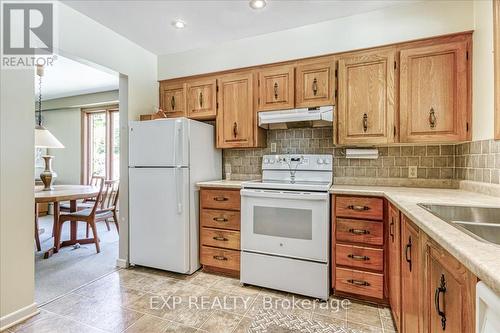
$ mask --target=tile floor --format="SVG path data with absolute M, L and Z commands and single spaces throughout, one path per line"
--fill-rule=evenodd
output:
M 277 311 L 282 317 L 298 319 L 303 325 L 318 324 L 322 326 L 334 325 L 344 327 L 350 332 L 369 332 L 394 333 L 395 330 L 389 309 L 349 301 L 333 298 L 327 303 L 282 292 L 249 286 L 239 286 L 239 280 L 198 272 L 189 277 L 166 272 L 143 268 L 135 268 L 114 272 L 42 307 L 40 314 L 11 328 L 8 332 L 45 332 L 56 333 L 89 332 L 123 332 L 130 333 L 141 332 L 156 333 L 179 332 L 238 333 L 253 332 L 250 327 L 268 311 Z M 296 330 L 279 327 L 275 325 L 268 328 L 267 332 L 310 332 L 306 326 L 304 330 Z

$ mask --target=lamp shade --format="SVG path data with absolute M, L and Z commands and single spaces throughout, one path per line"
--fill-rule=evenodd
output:
M 65 148 L 63 144 L 48 130 L 44 127 L 38 124 L 35 128 L 35 147 L 40 148 Z

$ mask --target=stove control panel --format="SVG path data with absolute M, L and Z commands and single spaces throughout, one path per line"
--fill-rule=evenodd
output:
M 288 170 L 292 169 L 301 170 L 312 170 L 331 171 L 333 168 L 333 156 L 325 154 L 321 155 L 301 154 L 285 154 L 281 155 L 264 155 L 262 162 L 262 170 Z

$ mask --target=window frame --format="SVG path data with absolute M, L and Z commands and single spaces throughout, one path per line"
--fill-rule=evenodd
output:
M 97 107 L 83 108 L 81 110 L 82 122 L 81 120 L 82 129 L 81 134 L 82 132 L 81 144 L 82 142 L 81 157 L 82 161 L 81 180 L 81 184 L 88 184 L 91 176 L 90 171 L 92 169 L 90 156 L 92 151 L 92 132 L 89 123 L 91 115 L 102 113 L 106 115 L 106 136 L 105 140 L 106 150 L 106 162 L 105 179 L 114 179 L 113 170 L 113 166 L 112 149 L 115 143 L 112 133 L 114 126 L 113 113 L 119 113 L 119 108 L 118 104 L 113 104 L 111 105 L 106 105 Z

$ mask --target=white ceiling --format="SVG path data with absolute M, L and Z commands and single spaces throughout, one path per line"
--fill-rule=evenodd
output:
M 113 75 L 102 71 L 81 63 L 59 56 L 51 66 L 46 66 L 44 74 L 42 78 L 42 100 L 92 93 L 118 89 L 119 82 L 118 75 Z M 35 93 L 37 100 L 39 92 L 38 81 L 38 76 L 35 74 Z
M 249 7 L 247 0 L 232 0 L 220 1 L 205 0 L 177 1 L 164 0 L 152 1 L 116 0 L 98 1 L 66 0 L 65 3 L 157 55 L 173 53 L 204 47 L 217 43 L 283 30 L 370 11 L 407 2 L 412 0 L 268 0 L 267 6 L 261 10 L 254 10 Z M 178 17 L 187 23 L 186 29 L 178 30 L 172 27 L 171 22 Z

